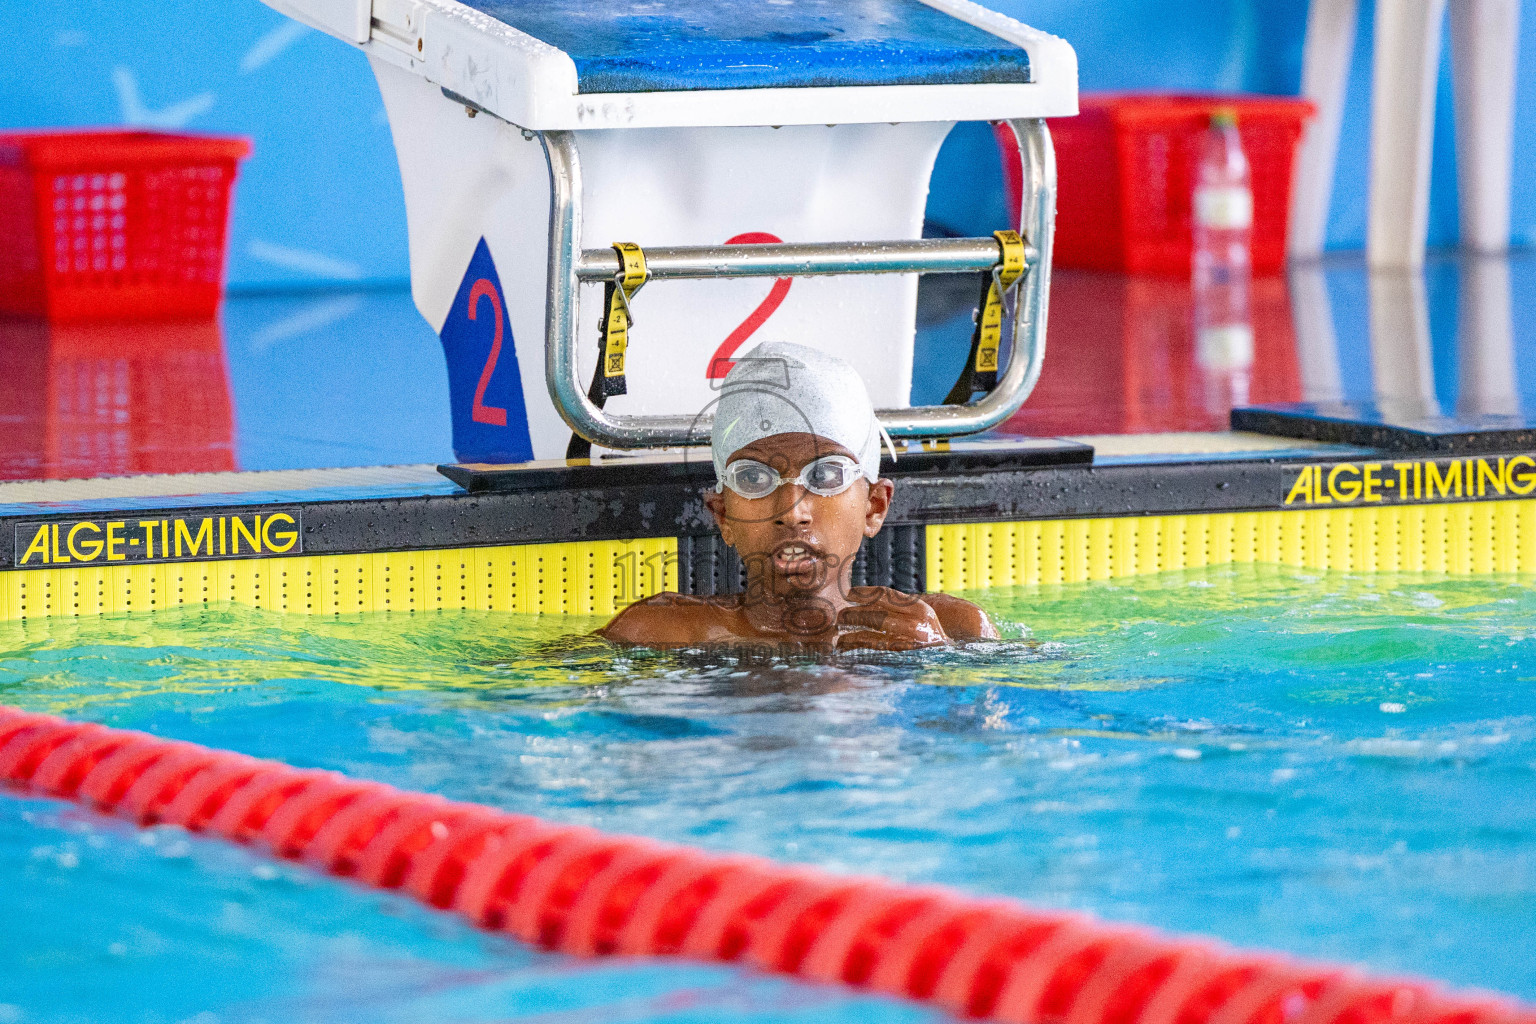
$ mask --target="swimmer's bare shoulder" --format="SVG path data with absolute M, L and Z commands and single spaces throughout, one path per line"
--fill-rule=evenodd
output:
M 613 643 L 653 647 L 678 646 L 711 642 L 731 633 L 738 612 L 739 598 L 707 598 L 664 592 L 638 601 L 628 606 L 596 634 Z
M 998 638 L 998 632 L 986 612 L 971 602 L 951 595 L 936 593 L 913 595 L 885 587 L 856 587 L 849 592 L 850 599 L 859 607 L 887 613 L 893 613 L 919 627 L 925 621 L 938 624 L 946 640 L 962 644 L 978 640 Z
M 838 614 L 838 626 L 844 631 L 838 636 L 837 646 L 844 650 L 860 649 L 898 651 L 947 646 L 953 642 L 943 627 L 936 613 L 919 596 L 902 593 L 891 587 L 852 587 L 847 594 L 850 604 Z
M 966 643 L 978 640 L 995 639 L 999 637 L 998 631 L 986 612 L 972 602 L 948 594 L 932 593 L 923 595 L 922 599 L 937 615 L 947 634 L 958 643 Z

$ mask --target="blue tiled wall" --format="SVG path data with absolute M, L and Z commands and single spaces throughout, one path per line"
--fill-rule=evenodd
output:
M 26 17 L 9 19 L 12 58 L 0 68 L 0 128 L 133 123 L 250 135 L 257 146 L 240 183 L 231 243 L 230 278 L 236 289 L 399 281 L 406 275 L 405 227 L 398 175 L 379 96 L 361 54 L 341 43 L 300 27 L 253 0 L 161 0 L 78 0 L 69 4 L 28 4 Z M 990 0 L 991 6 L 1069 39 L 1079 52 L 1082 89 L 1207 89 L 1289 93 L 1299 86 L 1305 4 L 1247 0 L 1192 4 L 1179 0 L 1127 0 L 1086 4 L 1078 0 Z M 959 129 L 940 159 L 930 217 L 953 231 L 989 231 L 1004 220 L 994 154 L 982 128 Z M 1364 241 L 1372 2 L 1365 0 L 1328 235 L 1333 248 L 1359 248 Z M 1431 244 L 1452 244 L 1457 230 L 1448 78 L 1443 64 L 1431 216 Z M 1522 166 L 1536 147 L 1536 59 L 1525 61 L 1517 109 L 1516 167 Z M 1515 241 L 1536 244 L 1536 179 L 1517 173 L 1513 206 Z M 1536 48 L 1536 17 L 1526 17 L 1522 33 L 1528 55 Z

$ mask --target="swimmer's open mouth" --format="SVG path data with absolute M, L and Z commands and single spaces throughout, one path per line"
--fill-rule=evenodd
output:
M 814 570 L 823 557 L 820 551 L 802 541 L 787 541 L 777 546 L 773 551 L 771 557 L 774 568 L 780 573 L 793 574 Z

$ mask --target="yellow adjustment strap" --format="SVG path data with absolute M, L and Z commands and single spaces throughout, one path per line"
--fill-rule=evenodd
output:
M 604 324 L 603 358 L 601 375 L 605 382 L 605 392 L 610 395 L 625 393 L 625 363 L 629 329 L 634 322 L 628 303 L 646 282 L 649 276 L 644 254 L 640 246 L 631 242 L 617 242 L 612 245 L 619 257 L 622 269 L 615 275 L 614 283 L 607 288 L 607 306 Z
M 1018 282 L 1025 270 L 1025 244 L 1020 235 L 1013 229 L 993 232 L 1001 248 L 1001 261 L 992 269 L 992 278 L 979 318 L 978 343 L 975 351 L 974 374 L 996 375 L 998 368 L 1003 315 L 1003 297 Z M 994 375 L 983 387 L 991 387 L 995 382 Z

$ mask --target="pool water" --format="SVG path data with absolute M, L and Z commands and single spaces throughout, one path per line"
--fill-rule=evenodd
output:
M 458 612 L 320 619 L 237 608 L 0 624 L 0 702 L 154 733 L 606 829 L 1090 911 L 1109 918 L 1536 997 L 1536 961 L 1527 954 L 1536 910 L 1536 600 L 1531 579 L 1327 574 L 1260 566 L 1200 570 L 1118 582 L 991 591 L 977 597 L 1003 622 L 1009 641 L 962 650 L 798 664 L 617 651 L 580 636 L 599 621 Z M 532 951 L 390 894 L 374 893 L 170 828 L 141 831 L 49 801 L 0 799 L 0 1020 L 762 1021 L 921 1020 L 933 1015 L 911 1006 L 719 968 L 660 962 L 584 962 Z

